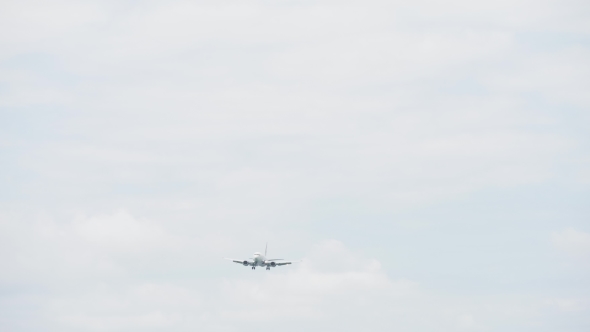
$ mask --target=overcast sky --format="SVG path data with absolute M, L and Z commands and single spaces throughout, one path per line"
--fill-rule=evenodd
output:
M 584 0 L 510 1 L 325 1 L 303 0 L 247 1 L 16 1 L 0 1 L 0 330 L 5 331 L 428 331 L 590 331 L 590 3 Z M 223 257 L 248 258 L 268 242 L 270 258 L 303 259 L 301 263 L 265 271 L 227 262 Z

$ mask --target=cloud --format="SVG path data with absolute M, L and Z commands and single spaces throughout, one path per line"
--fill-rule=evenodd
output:
M 223 305 L 222 318 L 247 324 L 291 324 L 302 326 L 296 321 L 319 321 L 327 319 L 331 320 L 357 313 L 364 308 L 371 308 L 374 315 L 381 316 L 390 308 L 387 301 L 400 301 L 404 298 L 409 298 L 419 293 L 418 285 L 408 280 L 392 280 L 381 270 L 379 262 L 373 259 L 363 259 L 347 250 L 342 243 L 334 240 L 321 242 L 301 263 L 284 268 L 285 274 L 278 267 L 268 273 L 260 280 L 250 278 L 227 280 L 222 284 L 221 290 Z M 378 308 L 384 304 L 387 308 Z M 385 318 L 379 316 L 379 321 Z
M 310 247 L 302 262 L 268 271 L 258 269 L 254 271 L 216 257 L 209 259 L 221 242 L 216 239 L 191 245 L 203 239 L 180 236 L 157 222 L 135 217 L 123 209 L 111 214 L 77 217 L 63 226 L 47 216 L 39 219 L 19 236 L 20 244 L 4 242 L 4 248 L 20 259 L 12 263 L 3 258 L 4 268 L 2 282 L 23 285 L 28 289 L 39 286 L 51 291 L 38 294 L 35 300 L 40 309 L 28 325 L 38 324 L 51 331 L 115 331 L 138 329 L 171 329 L 189 331 L 198 328 L 223 331 L 273 329 L 280 325 L 285 332 L 330 326 L 343 331 L 355 331 L 361 328 L 383 331 L 394 329 L 410 329 L 414 331 L 429 331 L 436 327 L 448 330 L 482 330 L 499 325 L 498 321 L 525 322 L 538 317 L 535 300 L 508 296 L 477 297 L 452 295 L 425 287 L 412 279 L 389 276 L 378 259 L 367 257 L 334 239 L 324 240 Z M 30 302 L 18 292 L 5 298 L 9 303 Z M 179 244 L 171 250 L 165 245 L 170 237 Z M 555 304 L 566 309 L 568 303 L 561 301 Z M 186 269 L 198 271 L 186 274 Z
M 72 285 L 85 283 L 85 278 L 89 282 L 113 278 L 121 278 L 140 266 L 150 266 L 149 261 L 160 261 L 149 256 L 156 252 L 168 253 L 177 251 L 187 246 L 183 236 L 173 236 L 156 222 L 141 218 L 136 218 L 124 210 L 119 210 L 115 213 L 87 217 L 83 215 L 69 216 L 70 220 L 64 221 L 49 214 L 33 216 L 19 215 L 3 215 L 0 221 L 0 228 L 10 232 L 11 236 L 4 236 L 5 250 L 1 256 L 4 263 L 2 281 L 9 283 L 27 283 L 52 289 L 64 287 L 62 282 L 66 280 Z
M 165 283 L 153 283 L 142 282 L 120 285 L 110 285 L 103 284 L 93 285 L 80 296 L 76 294 L 66 294 L 50 299 L 46 305 L 47 314 L 53 318 L 50 323 L 56 326 L 93 331 L 112 331 L 137 328 L 152 329 L 170 328 L 181 324 L 187 313 L 198 310 L 202 307 L 200 295 L 194 289 Z
M 89 283 L 82 292 L 63 292 L 56 296 L 46 299 L 45 315 L 53 318 L 49 324 L 55 328 L 113 331 L 137 328 L 158 329 L 163 328 L 187 331 L 197 327 L 231 332 L 237 325 L 248 331 L 257 329 L 261 326 L 281 326 L 288 332 L 329 321 L 345 331 L 362 325 L 376 327 L 387 322 L 390 314 L 401 315 L 424 296 L 417 283 L 405 279 L 395 280 L 388 277 L 375 259 L 366 259 L 346 248 L 340 241 L 326 240 L 316 245 L 302 263 L 266 271 L 262 270 L 251 271 L 235 264 L 230 271 L 235 271 L 220 280 L 184 280 L 172 284 L 165 282 L 141 282 L 137 280 L 127 280 L 123 282 Z M 372 314 L 360 313 L 369 309 Z M 239 277 L 240 272 L 245 272 L 245 276 Z M 350 326 L 342 325 L 345 320 Z M 359 318 L 351 320 L 347 317 L 355 317 Z
M 589 303 L 588 299 L 580 298 L 559 298 L 552 300 L 548 301 L 549 304 L 556 306 L 559 310 L 567 312 L 578 312 L 583 311 L 588 308 L 588 303 Z
M 56 5 L 56 31 L 44 28 L 45 21 L 30 27 L 48 34 L 53 43 L 25 39 L 11 52 L 49 57 L 50 71 L 37 70 L 28 63 L 4 66 L 9 75 L 0 75 L 11 87 L 6 106 L 25 107 L 40 103 L 58 104 L 72 112 L 55 122 L 60 134 L 85 139 L 49 141 L 20 156 L 20 162 L 54 186 L 69 192 L 106 192 L 118 182 L 133 186 L 154 185 L 172 181 L 216 189 L 226 197 L 239 196 L 257 187 L 261 197 L 271 196 L 277 205 L 306 195 L 321 197 L 335 189 L 348 195 L 361 193 L 379 202 L 396 200 L 403 206 L 423 204 L 495 186 L 508 187 L 539 183 L 552 178 L 561 156 L 576 148 L 575 141 L 556 132 L 558 116 L 532 112 L 519 94 L 536 90 L 571 102 L 581 98 L 585 74 L 583 51 L 531 57 L 530 50 L 521 48 L 519 36 L 512 29 L 542 27 L 555 4 L 529 6 L 529 2 L 484 4 L 455 1 L 441 5 L 428 0 L 414 6 L 401 2 L 371 1 L 367 3 L 322 1 L 302 4 L 179 2 L 119 8 L 113 3 L 70 6 L 69 2 Z M 26 4 L 14 3 L 11 10 L 27 17 Z M 435 20 L 417 29 L 415 22 Z M 508 11 L 510 21 L 496 19 Z M 281 184 L 261 188 L 260 182 Z M 279 188 L 295 188 L 288 193 L 281 193 Z M 516 73 L 505 63 L 518 65 Z M 80 11 L 80 18 L 69 14 Z M 256 206 L 253 200 L 243 205 Z
M 581 257 L 590 257 L 590 233 L 585 232 L 577 230 L 571 227 L 568 228 L 559 232 L 553 232 L 551 239 L 555 247 L 571 255 Z
M 381 1 L 206 1 L 129 2 L 113 1 L 9 1 L 0 1 L 0 211 L 0 290 L 0 330 L 25 330 L 17 324 L 39 323 L 28 330 L 212 330 L 216 331 L 297 330 L 387 331 L 528 330 L 532 324 L 550 331 L 565 321 L 587 322 L 587 318 L 543 316 L 544 287 L 555 287 L 554 311 L 581 315 L 588 310 L 561 287 L 577 274 L 549 281 L 543 271 L 552 268 L 526 239 L 539 203 L 555 193 L 553 184 L 579 173 L 577 185 L 588 184 L 585 108 L 588 104 L 588 3 L 583 1 Z M 253 271 L 221 261 L 270 238 L 272 250 L 304 256 L 302 263 L 273 271 Z M 554 247 L 578 257 L 588 257 L 588 234 L 571 228 L 551 234 Z M 578 187 L 546 207 L 578 201 Z M 399 227 L 400 220 L 418 221 L 427 227 Z M 584 210 L 567 208 L 568 213 L 584 215 Z M 513 263 L 532 252 L 530 261 Z M 378 258 L 361 254 L 380 251 Z
M 119 249 L 133 250 L 137 250 L 159 245 L 164 245 L 171 242 L 164 230 L 154 224 L 146 220 L 138 220 L 124 210 L 120 210 L 111 215 L 107 215 L 90 217 L 79 217 L 73 223 L 73 230 L 76 235 L 87 241 L 104 247 L 110 249 L 121 250 Z

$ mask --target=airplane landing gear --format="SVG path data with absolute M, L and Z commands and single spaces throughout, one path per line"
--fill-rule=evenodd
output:
M 255 270 L 255 267 L 253 265 L 252 270 Z
M 270 267 L 266 267 L 266 270 L 270 270 Z

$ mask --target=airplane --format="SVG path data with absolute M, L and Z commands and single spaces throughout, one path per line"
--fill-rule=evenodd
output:
M 233 259 L 229 258 L 224 258 L 236 263 L 241 264 L 245 266 L 251 266 L 253 271 L 258 266 L 262 267 L 266 267 L 266 270 L 270 270 L 272 266 L 273 267 L 287 265 L 298 262 L 299 261 L 286 261 L 283 259 L 266 259 L 267 250 L 268 244 L 266 244 L 264 256 L 259 252 L 255 252 L 253 255 L 254 257 L 250 259 L 242 260 Z

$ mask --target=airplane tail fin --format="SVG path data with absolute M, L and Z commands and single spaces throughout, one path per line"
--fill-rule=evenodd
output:
M 267 251 L 268 243 L 267 241 L 265 248 L 265 257 L 267 257 Z

